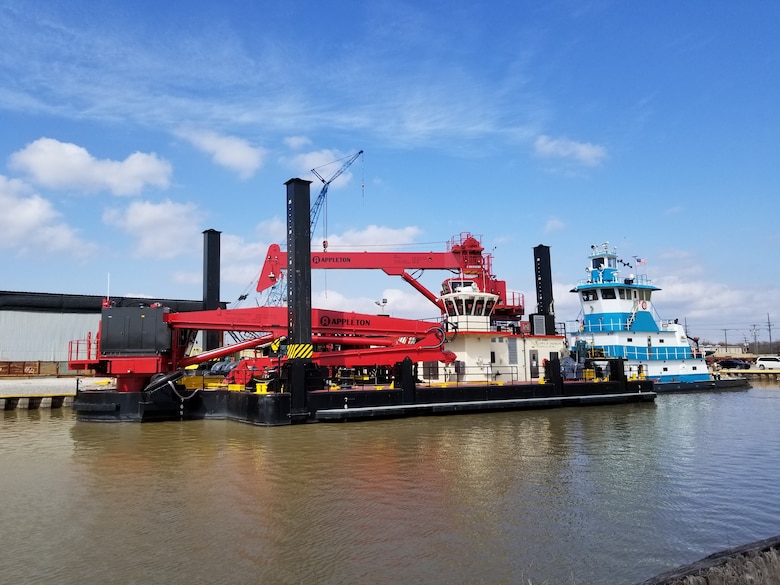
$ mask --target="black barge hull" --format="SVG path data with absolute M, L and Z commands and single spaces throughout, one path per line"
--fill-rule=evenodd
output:
M 748 390 L 751 386 L 749 379 L 740 377 L 741 378 L 725 378 L 693 382 L 655 382 L 654 387 L 654 391 L 659 393 L 701 392 L 706 391 L 729 390 Z
M 384 389 L 314 390 L 306 393 L 306 412 L 293 414 L 290 393 L 257 393 L 221 390 L 179 390 L 166 387 L 151 394 L 143 392 L 118 392 L 113 390 L 79 391 L 72 405 L 79 421 L 108 422 L 144 422 L 213 419 L 226 419 L 263 426 L 287 425 L 296 422 L 331 422 L 470 413 L 645 402 L 653 402 L 656 397 L 652 382 L 644 380 L 623 382 L 568 382 L 563 384 L 467 385 L 440 387 L 416 386 L 412 391 L 392 388 Z

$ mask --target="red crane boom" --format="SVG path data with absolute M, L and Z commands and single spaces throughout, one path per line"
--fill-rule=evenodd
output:
M 492 273 L 492 255 L 483 253 L 484 249 L 478 239 L 469 233 L 463 233 L 449 241 L 447 252 L 311 252 L 311 269 L 379 269 L 391 276 L 399 276 L 443 311 L 444 307 L 436 294 L 426 288 L 409 272 L 430 269 L 452 271 L 474 280 L 481 291 L 498 295 L 499 299 L 496 308 L 496 317 L 509 316 L 516 319 L 523 314 L 522 295 L 506 291 L 506 281 L 497 279 Z M 287 255 L 278 244 L 270 244 L 258 282 L 256 291 L 261 292 L 275 285 L 283 276 L 282 272 L 287 266 Z

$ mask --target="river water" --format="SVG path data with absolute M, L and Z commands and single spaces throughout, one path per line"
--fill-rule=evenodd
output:
M 725 548 L 780 534 L 780 386 L 757 383 L 751 390 L 657 396 L 656 403 L 266 428 L 227 421 L 190 421 L 178 423 L 81 423 L 69 409 L 0 412 L 0 583 L 55 584 L 388 584 L 409 583 L 630 585 Z

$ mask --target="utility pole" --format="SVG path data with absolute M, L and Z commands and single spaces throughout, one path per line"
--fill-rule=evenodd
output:
M 769 353 L 773 355 L 772 340 L 772 333 L 771 324 L 770 320 L 769 313 L 767 313 L 767 326 L 769 334 Z
M 752 353 L 757 353 L 757 336 L 758 326 L 755 324 L 752 325 L 753 342 Z

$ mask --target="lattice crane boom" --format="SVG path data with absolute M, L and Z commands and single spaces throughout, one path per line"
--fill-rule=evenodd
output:
M 313 236 L 322 208 L 325 202 L 329 186 L 332 182 L 340 176 L 363 154 L 363 149 L 352 155 L 310 170 L 323 184 L 321 189 L 310 210 L 310 238 Z M 284 273 L 278 272 L 278 280 L 269 293 L 266 304 L 270 306 L 279 306 L 285 303 L 287 292 L 287 285 Z M 327 179 L 322 176 L 318 170 L 340 161 L 344 161 L 340 168 Z
M 342 174 L 363 154 L 363 149 L 344 159 L 339 159 L 345 161 L 339 169 L 327 180 L 316 170 L 320 167 L 310 170 L 323 184 L 319 194 L 311 208 L 310 217 L 310 233 L 313 237 L 314 230 L 318 222 L 322 207 L 325 201 L 329 186 L 332 182 Z

